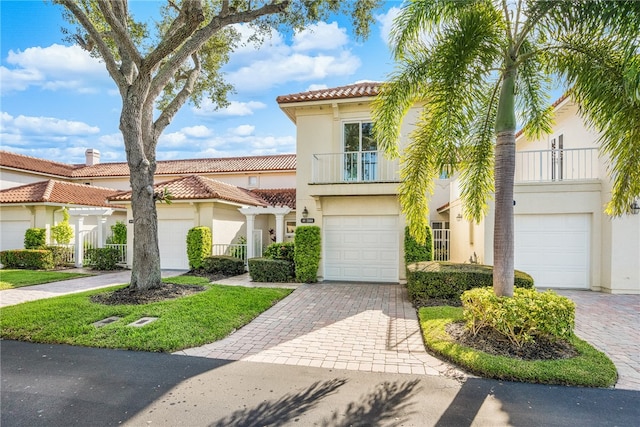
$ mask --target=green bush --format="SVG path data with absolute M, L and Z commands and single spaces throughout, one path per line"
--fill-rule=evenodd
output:
M 505 337 L 513 344 L 519 347 L 540 337 L 544 337 L 548 339 L 571 339 L 575 322 L 575 304 L 568 298 L 561 296 L 550 290 L 541 293 L 533 289 L 515 288 L 513 297 L 497 297 L 490 287 L 467 290 L 462 295 L 463 312 L 467 327 L 474 335 L 483 329 L 488 328 L 497 332 Z
M 405 252 L 404 256 L 406 265 L 417 262 L 428 261 L 433 261 L 433 251 L 432 230 L 428 225 L 426 228 L 426 239 L 424 244 L 418 243 L 409 231 L 409 227 L 405 227 L 404 246 Z
M 65 245 L 70 243 L 73 237 L 73 230 L 69 223 L 69 214 L 66 208 L 62 209 L 63 220 L 58 225 L 51 227 L 51 236 L 53 240 L 59 244 Z
M 493 267 L 479 264 L 461 264 L 446 262 L 422 262 L 408 265 L 407 270 L 407 287 L 409 296 L 413 302 L 419 305 L 421 301 L 432 299 L 443 299 L 450 300 L 455 303 L 459 303 L 460 297 L 464 291 L 480 287 L 492 286 L 493 280 Z M 529 274 L 515 270 L 515 286 L 522 288 L 533 288 L 534 284 L 533 279 Z
M 249 272 L 251 279 L 256 282 L 289 282 L 293 278 L 291 275 L 291 263 L 288 261 L 279 259 L 259 258 L 252 258 L 248 260 Z
M 73 259 L 72 255 L 73 255 L 73 247 L 61 246 L 47 246 L 45 250 L 49 250 L 52 254 L 54 266 L 57 267 L 65 266 L 69 264 L 69 260 Z
M 245 272 L 244 260 L 230 256 L 210 256 L 202 259 L 202 265 L 200 269 L 204 272 L 210 274 L 222 274 L 226 276 L 234 276 L 242 274 Z
M 202 226 L 200 227 L 195 227 L 189 230 L 187 236 L 187 253 L 189 261 L 189 265 L 191 269 L 197 269 L 201 268 L 203 259 L 211 255 L 212 243 L 212 237 L 211 228 Z
M 25 249 L 39 249 L 43 248 L 46 244 L 46 230 L 43 228 L 30 228 L 25 231 L 24 245 Z
M 119 251 L 115 248 L 108 247 L 106 248 L 97 248 L 87 249 L 85 257 L 89 266 L 97 270 L 113 270 L 117 269 L 120 255 Z
M 51 251 L 43 249 L 21 249 L 19 250 L 9 250 L 0 252 L 0 263 L 6 268 L 19 268 L 37 270 L 44 270 L 53 269 L 54 267 L 53 255 Z
M 115 224 L 110 227 L 111 231 L 111 235 L 106 240 L 107 244 L 127 244 L 127 228 L 125 223 L 121 221 L 117 221 Z
M 317 281 L 317 273 L 319 265 L 321 250 L 321 245 L 320 228 L 317 226 L 297 226 L 294 237 L 295 246 L 294 253 L 294 258 L 296 278 L 299 282 L 312 283 Z
M 281 259 L 289 261 L 294 263 L 295 247 L 295 242 L 280 242 L 270 244 L 265 250 L 263 257 L 271 259 Z

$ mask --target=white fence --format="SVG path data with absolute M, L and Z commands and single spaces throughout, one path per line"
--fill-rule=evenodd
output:
M 581 149 L 565 149 L 522 151 L 516 153 L 516 173 L 515 178 L 516 182 L 533 182 L 556 181 L 579 180 L 595 179 L 599 178 L 598 156 L 598 152 L 596 148 L 583 148 Z
M 106 244 L 102 246 L 98 243 L 98 234 L 96 230 L 90 231 L 81 231 L 81 239 L 83 243 L 83 264 L 86 265 L 90 263 L 89 254 L 88 250 L 101 247 L 112 248 L 116 249 L 118 252 L 118 264 L 126 264 L 127 260 L 127 244 Z M 67 249 L 59 252 L 63 258 L 62 261 L 66 264 L 74 264 L 76 260 L 76 255 L 75 244 L 64 245 L 58 244 L 53 246 L 65 248 Z
M 399 163 L 398 159 L 390 160 L 385 157 L 382 151 L 364 151 L 362 152 L 350 152 L 319 154 L 314 154 L 312 158 L 312 172 L 311 183 L 317 184 L 328 183 L 346 183 L 381 182 L 399 182 Z
M 433 237 L 433 249 L 434 247 L 433 260 L 436 261 L 448 261 L 450 254 L 450 229 L 432 229 Z
M 247 259 L 247 244 L 212 244 L 212 255 L 216 256 L 221 255 L 231 256 L 237 258 L 242 259 L 246 265 Z

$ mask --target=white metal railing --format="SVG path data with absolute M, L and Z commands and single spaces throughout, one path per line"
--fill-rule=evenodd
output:
M 127 245 L 125 244 L 105 244 L 105 247 L 109 248 L 113 248 L 117 250 L 119 255 L 118 259 L 118 263 L 121 264 L 126 264 L 127 250 Z
M 522 151 L 516 152 L 516 173 L 515 178 L 516 182 L 534 182 L 580 180 L 595 179 L 599 178 L 599 174 L 598 155 L 597 148 L 581 148 L 579 149 L 564 149 L 542 150 Z
M 432 229 L 433 237 L 433 245 L 434 249 L 433 258 L 434 261 L 448 261 L 450 254 L 450 244 L 449 246 L 450 238 L 450 229 Z
M 212 244 L 212 255 L 216 256 L 219 255 L 225 255 L 230 256 L 241 259 L 246 263 L 247 261 L 247 244 Z
M 399 161 L 396 159 L 390 160 L 385 157 L 382 151 L 360 151 L 356 152 L 350 152 L 319 154 L 312 155 L 312 169 L 311 184 L 338 183 L 388 182 L 399 182 Z

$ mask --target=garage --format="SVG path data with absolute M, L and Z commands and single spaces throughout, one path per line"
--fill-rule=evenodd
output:
M 161 269 L 189 269 L 188 259 L 186 245 L 186 237 L 189 229 L 193 228 L 193 220 L 179 219 L 164 219 L 158 221 L 158 234 L 160 251 Z
M 31 220 L 3 220 L 0 224 L 0 250 L 19 249 L 24 249 L 24 239 L 26 230 L 30 228 Z
M 399 274 L 399 235 L 398 216 L 325 216 L 323 221 L 324 275 L 325 280 L 379 282 L 398 282 Z
M 527 272 L 533 276 L 536 287 L 542 288 L 588 289 L 590 285 L 589 275 L 590 271 L 590 240 L 591 230 L 589 214 L 555 214 L 551 215 L 515 215 L 515 268 Z

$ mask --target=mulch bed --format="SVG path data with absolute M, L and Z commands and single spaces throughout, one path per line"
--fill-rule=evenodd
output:
M 524 344 L 522 347 L 517 347 L 510 342 L 507 338 L 498 333 L 487 328 L 481 330 L 474 336 L 470 331 L 466 330 L 464 322 L 455 322 L 447 325 L 446 330 L 456 343 L 479 350 L 492 355 L 510 357 L 528 361 L 537 360 L 552 360 L 565 359 L 577 356 L 578 354 L 573 345 L 563 340 L 550 340 L 544 337 L 539 337 L 533 342 Z
M 107 305 L 136 305 L 145 304 L 183 297 L 204 291 L 207 288 L 197 285 L 180 285 L 162 282 L 160 286 L 155 288 L 140 291 L 127 287 L 112 292 L 97 294 L 91 297 L 91 302 Z M 184 275 L 206 277 L 211 282 L 229 277 L 221 274 L 207 274 L 193 269 Z

